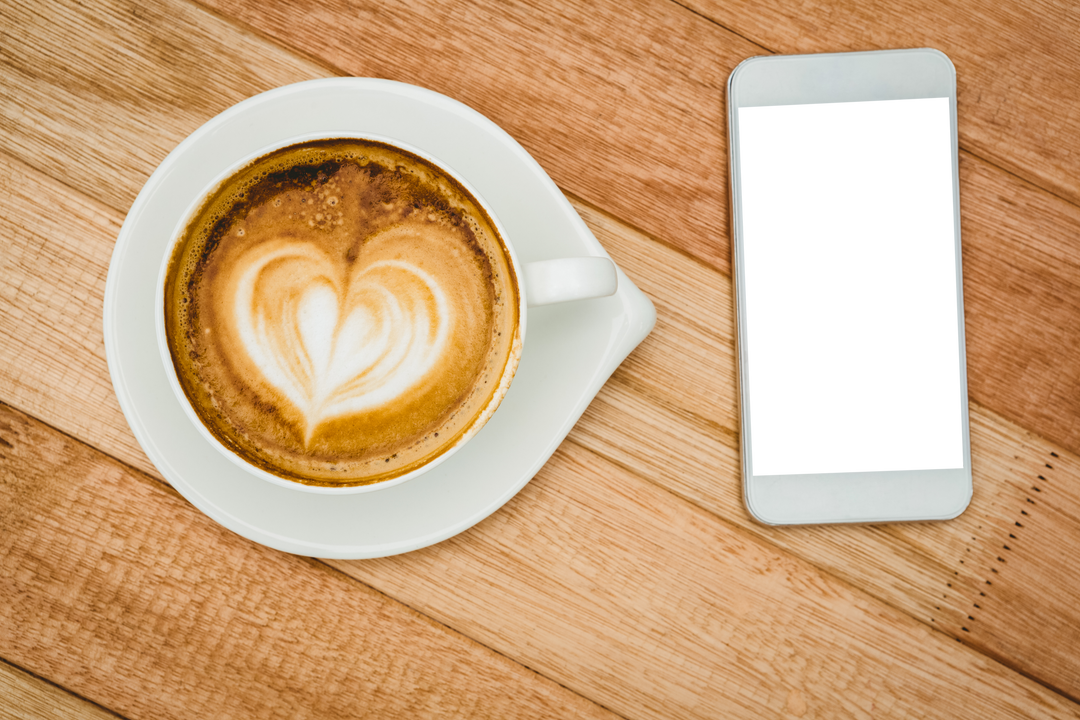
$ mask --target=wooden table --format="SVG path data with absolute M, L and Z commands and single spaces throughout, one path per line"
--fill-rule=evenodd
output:
M 0 8 L 0 691 L 0 717 L 547 717 L 704 718 L 731 717 L 1080 717 L 1080 4 L 1048 0 L 909 0 L 904 2 L 599 0 L 539 7 L 491 0 L 358 5 L 344 0 L 106 0 L 100 2 L 5 0 Z M 612 256 L 658 307 L 657 329 L 617 371 L 545 469 L 505 508 L 457 538 L 403 556 L 371 561 L 322 561 L 287 555 L 246 541 L 210 521 L 165 484 L 129 431 L 110 384 L 102 340 L 102 295 L 110 254 L 126 211 L 152 170 L 187 133 L 237 101 L 281 84 L 330 75 L 378 76 L 426 86 L 467 103 L 508 129 L 553 177 Z M 775 529 L 753 523 L 741 502 L 729 247 L 724 86 L 735 64 L 753 54 L 933 46 L 951 55 L 958 72 L 964 272 L 975 494 L 967 513 L 947 523 Z

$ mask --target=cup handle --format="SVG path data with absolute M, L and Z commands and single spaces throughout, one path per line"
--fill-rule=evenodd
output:
M 582 299 L 610 296 L 617 292 L 618 280 L 615 265 L 610 259 L 602 257 L 573 257 L 527 263 L 524 268 L 527 305 L 531 307 Z

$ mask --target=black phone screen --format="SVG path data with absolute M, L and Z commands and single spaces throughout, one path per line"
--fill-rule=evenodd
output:
M 962 468 L 965 448 L 959 275 L 954 202 L 949 97 L 738 108 L 743 268 L 751 457 L 754 476 Z

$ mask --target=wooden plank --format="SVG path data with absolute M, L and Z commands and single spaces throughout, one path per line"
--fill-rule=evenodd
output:
M 1080 700 L 1080 627 L 1076 608 L 1080 574 L 1075 562 L 1080 553 L 1080 463 L 1075 455 L 1058 452 L 1039 437 L 1027 435 L 1016 453 L 1004 428 L 979 424 L 977 441 L 984 449 L 983 470 L 1007 478 L 1007 483 L 993 488 L 973 509 L 972 515 L 954 529 L 955 551 L 952 557 L 954 573 L 952 587 L 945 590 L 948 614 L 940 613 L 938 623 L 946 623 L 985 653 L 1025 668 L 1037 668 L 1040 677 L 1053 686 L 1066 689 L 1071 698 Z M 909 531 L 905 538 L 913 543 L 926 543 L 927 532 Z
M 726 143 L 721 91 L 736 62 L 762 50 L 665 0 L 627 5 L 616 1 L 561 6 L 558 13 L 516 12 L 464 4 L 418 3 L 403 11 L 357 15 L 347 11 L 344 1 L 209 0 L 212 6 L 295 48 L 314 48 L 320 58 L 355 75 L 376 74 L 428 85 L 473 104 L 516 135 L 567 191 L 726 272 L 729 268 L 726 196 Z M 985 166 L 982 174 L 965 173 L 962 197 L 967 261 L 978 262 L 993 285 L 981 285 L 989 311 L 972 308 L 972 398 L 1001 414 L 1075 451 L 1080 449 L 1080 336 L 1073 331 L 1080 306 L 1080 254 L 1074 241 L 1080 208 L 1044 196 Z M 957 49 L 961 60 L 963 141 L 1008 169 L 1035 180 L 1076 202 L 1080 194 L 1080 63 L 1080 40 L 1080 13 L 1050 12 L 1063 23 L 1049 28 L 1040 19 L 1045 1 L 1019 13 L 968 12 L 962 7 L 923 3 L 940 29 L 968 23 Z M 894 41 L 866 37 L 866 29 L 885 26 L 904 11 L 883 11 L 881 2 L 862 8 L 850 26 L 838 22 L 808 41 L 805 35 L 750 34 L 825 48 L 823 38 L 856 36 L 861 46 Z M 679 216 L 716 218 L 707 225 L 689 225 L 670 215 L 673 208 Z M 1069 262 L 1051 267 L 1040 263 L 1042 256 L 1064 254 Z M 905 42 L 928 27 L 905 20 Z M 471 43 L 438 43 L 440 37 L 470 37 Z M 674 161 L 677 167 L 656 178 L 654 168 Z M 598 80 L 594 67 L 621 69 Z M 565 87 L 594 100 L 575 103 Z M 1026 52 L 1000 54 L 999 42 Z M 1020 235 L 1013 235 L 1009 214 L 1019 219 Z M 1060 233 L 1057 214 L 1066 219 L 1070 232 Z M 754 16 L 757 4 L 742 4 L 746 15 Z M 440 62 L 432 62 L 432 46 L 438 49 Z M 547 68 L 547 78 L 537 76 L 537 67 Z M 835 3 L 821 2 L 819 6 L 839 10 Z M 778 2 L 792 16 L 802 13 Z M 368 42 L 352 42 L 361 32 Z
M 5 662 L 0 659 L 0 720 L 116 720 L 119 716 Z
M 1079 706 L 656 487 L 570 444 L 510 506 L 463 537 L 401 558 L 333 564 L 391 588 L 443 623 L 459 625 L 545 674 L 562 675 L 572 690 L 590 695 L 620 713 L 641 718 L 757 717 L 782 713 L 882 717 L 1080 717 Z M 247 716 L 397 716 L 610 717 L 571 692 L 317 563 L 255 546 L 218 527 L 160 484 L 23 415 L 0 405 L 4 451 L 0 460 L 0 653 L 131 717 Z
M 165 486 L 8 407 L 0 405 L 0 655 L 130 718 L 251 717 L 613 717 L 608 711 L 401 604 L 317 562 L 278 552 L 249 542 L 213 523 Z
M 1019 704 L 972 709 L 963 698 L 938 696 L 935 678 L 961 671 L 956 690 L 966 693 L 970 683 L 996 685 L 991 667 L 968 667 L 964 647 L 918 625 L 905 626 L 907 616 L 866 601 L 865 596 L 698 510 L 569 442 L 530 485 L 504 510 L 465 535 L 404 557 L 372 561 L 331 561 L 336 566 L 412 600 L 418 608 L 489 643 L 514 648 L 522 660 L 544 672 L 565 667 L 572 689 L 590 686 L 589 694 L 619 713 L 647 717 L 758 717 L 785 713 L 826 717 L 937 717 L 1037 715 L 1044 710 L 1012 689 L 993 699 L 976 690 L 980 702 L 1009 698 Z M 476 615 L 467 588 L 481 588 L 498 600 L 491 606 L 502 612 Z M 451 572 L 462 579 L 461 589 L 448 588 L 437 580 Z M 551 647 L 550 637 L 573 638 L 571 648 Z M 624 659 L 613 673 L 612 658 Z
M 321 71 L 249 35 L 232 36 L 235 30 L 209 15 L 177 6 L 181 25 L 170 26 L 155 6 L 144 9 L 108 5 L 100 10 L 113 23 L 111 41 L 106 29 L 94 26 L 100 41 L 77 58 L 81 36 L 94 19 L 75 7 L 48 18 L 49 32 L 37 30 L 38 49 L 22 48 L 17 58 L 78 66 L 83 56 L 93 58 L 115 85 L 130 82 L 129 94 L 117 100 L 109 91 L 94 92 L 88 70 L 69 86 L 57 81 L 28 92 L 23 112 L 0 116 L 8 146 L 60 175 L 65 181 L 124 207 L 170 141 L 178 141 L 186 130 L 173 124 L 172 114 L 183 102 L 182 79 L 148 71 L 157 44 L 201 56 L 204 63 L 225 67 L 245 62 L 231 52 L 235 46 L 264 62 L 265 78 L 298 78 Z M 25 319 L 5 329 L 3 397 L 144 468 L 151 469 L 129 435 L 111 393 L 93 395 L 108 384 L 98 338 L 88 340 L 89 355 L 62 341 L 64 337 L 85 338 L 87 330 L 100 327 L 100 319 L 65 311 L 66 298 L 56 287 L 76 287 L 86 290 L 85 308 L 100 308 L 100 282 L 119 216 L 99 223 L 94 214 L 107 210 L 84 198 L 68 198 L 62 186 L 39 179 L 4 200 L 5 214 L 25 213 L 4 232 L 20 250 L 17 264 L 5 251 L 4 290 L 12 298 L 0 317 Z M 643 427 L 631 423 L 637 411 L 672 420 L 666 437 L 691 439 L 682 446 L 701 460 L 684 476 L 687 483 L 704 485 L 710 492 L 731 493 L 731 506 L 739 509 L 737 487 L 724 472 L 725 451 L 714 451 L 713 433 L 732 435 L 735 425 L 722 422 L 725 412 L 733 418 L 732 366 L 714 362 L 714 354 L 730 347 L 730 315 L 718 310 L 731 302 L 715 290 L 724 288 L 724 279 L 618 224 L 614 234 L 604 235 L 603 214 L 588 215 L 589 208 L 578 205 L 606 246 L 661 306 L 661 327 L 621 371 L 610 392 L 627 385 L 633 392 L 601 396 L 619 411 L 612 416 L 588 416 L 582 426 L 621 423 L 614 446 L 622 449 Z M 957 538 L 933 536 L 926 548 L 913 546 L 910 536 L 890 541 L 888 553 L 876 544 L 872 552 L 864 546 L 865 538 L 883 534 L 876 530 L 857 535 L 837 551 L 811 533 L 794 550 L 826 567 L 848 568 L 850 579 L 918 617 L 934 619 L 929 602 L 952 553 L 964 552 Z M 1040 221 L 1027 206 L 1063 207 L 1031 189 L 999 197 L 988 190 L 986 226 L 1001 221 L 994 208 L 1010 199 L 1017 203 L 1016 220 L 1006 233 L 1020 237 L 1026 224 L 1038 230 Z M 1004 300 L 986 315 L 1007 318 L 1013 304 L 1035 308 L 1049 291 L 1040 288 L 1041 273 L 1028 269 L 1016 281 L 999 283 Z M 67 272 L 79 269 L 88 275 L 74 283 L 60 275 L 36 276 L 38 266 L 54 261 L 51 252 L 60 251 Z M 133 147 L 116 149 L 125 171 L 109 175 L 110 153 L 89 151 L 102 135 Z M 1018 627 L 1007 623 L 995 629 L 1017 645 L 1015 653 L 1038 647 L 1048 635 L 1023 638 Z M 1049 214 L 1053 237 L 1076 237 L 1068 206 Z M 1014 613 L 1038 606 L 1040 588 L 1016 584 L 1024 600 L 1011 599 L 1006 609 Z M 127 122 L 148 131 L 156 157 L 139 159 L 142 140 L 127 140 Z M 29 64 L 16 64 L 22 74 L 0 65 L 6 86 L 37 82 Z M 248 85 L 218 80 L 231 93 L 255 92 L 260 74 L 249 73 Z M 678 477 L 658 474 L 644 461 L 636 468 L 684 493 Z M 1007 255 L 996 260 L 1001 273 L 1023 260 L 1024 246 Z M 1023 433 L 1005 423 L 1006 449 L 1023 446 Z M 966 619 L 967 597 L 949 610 L 957 621 Z M 56 195 L 65 214 L 54 213 L 40 200 Z M 65 114 L 52 115 L 45 101 L 54 95 Z M 613 430 L 593 426 L 592 435 L 600 439 Z M 671 296 L 667 288 L 686 287 L 686 296 Z M 184 49 L 184 37 L 195 37 L 194 51 Z M 126 25 L 128 17 L 143 18 L 143 25 Z M 1068 337 L 1067 328 L 1050 334 L 1050 338 Z M 989 548 L 999 537 L 991 532 L 984 543 Z M 689 298 L 702 312 L 684 310 Z M 80 138 L 86 145 L 65 143 L 65 137 Z M 70 397 L 54 388 L 75 387 Z M 1024 671 L 1039 676 L 1043 670 L 1024 666 Z M 132 75 L 125 68 L 130 64 L 143 69 Z M 75 230 L 69 226 L 67 213 L 74 213 Z M 698 502 L 709 508 L 707 491 Z M 38 191 L 37 206 L 26 198 Z M 634 252 L 646 260 L 632 265 Z M 972 225 L 965 209 L 965 232 Z M 1063 532 L 1051 523 L 1048 532 Z
M 240 0 L 209 0 L 206 5 L 294 48 L 304 49 L 346 74 L 391 78 L 428 87 L 470 104 L 502 126 L 533 154 L 560 186 L 653 235 L 677 244 L 722 270 L 728 268 L 724 94 L 728 74 L 743 59 L 760 51 L 755 45 L 666 0 L 642 2 L 567 2 L 542 7 L 462 0 L 419 0 L 405 4 L 371 3 L 359 13 L 347 0 L 278 0 L 271 2 Z
M 68 189 L 57 181 L 41 182 L 43 176 L 0 154 L 0 205 L 3 209 L 0 261 L 0 338 L 0 367 L 4 368 L 4 399 L 49 415 L 68 416 L 64 431 L 89 440 L 99 447 L 109 447 L 144 471 L 152 468 L 124 420 L 108 374 L 102 331 L 103 295 L 109 260 L 123 218 L 114 210 Z M 23 374 L 31 368 L 48 382 L 43 385 Z M 76 402 L 78 410 L 68 413 L 63 409 L 68 402 Z
M 774 0 L 763 2 L 740 0 L 689 0 L 685 5 L 769 50 L 762 52 L 807 53 L 931 46 L 948 54 L 957 68 L 960 143 L 969 151 L 1075 203 L 1080 203 L 1080 80 L 1080 11 L 1076 4 L 1042 0 L 1003 3 L 992 0 L 875 0 L 855 3 L 832 0 L 811 0 L 795 4 Z
M 666 2 L 643 5 L 607 4 L 547 13 L 505 7 L 433 3 L 360 10 L 337 3 L 251 7 L 263 21 L 303 27 L 316 51 L 348 54 L 338 73 L 392 78 L 430 87 L 478 108 L 531 149 L 560 184 L 659 235 L 679 240 L 722 268 L 728 263 L 721 98 L 726 72 L 752 51 L 752 45 Z M 89 8 L 71 0 L 41 7 L 29 0 L 9 0 L 1 43 L 5 53 L 4 82 L 21 93 L 0 98 L 0 137 L 11 153 L 120 209 L 126 209 L 150 170 L 173 146 L 205 120 L 243 97 L 278 85 L 328 74 L 326 67 L 303 60 L 182 0 L 109 0 Z M 106 156 L 97 151 L 102 126 L 115 124 L 120 131 L 107 137 L 121 145 Z M 628 28 L 636 28 L 634 45 L 611 42 L 625 37 Z M 74 145 L 80 169 L 65 168 Z M 103 100 L 119 113 L 98 112 Z M 688 191 L 698 199 L 688 206 Z
M 1075 332 L 1080 314 L 1080 209 L 1058 200 L 964 152 L 961 156 L 963 254 L 966 344 L 971 398 L 1010 420 L 1072 450 L 1080 446 L 1080 333 Z M 734 370 L 733 315 L 727 280 L 714 281 L 711 273 L 668 252 L 666 262 L 682 265 L 663 285 L 650 276 L 657 260 L 644 239 L 635 246 L 649 249 L 625 256 L 624 267 L 653 299 L 662 298 L 669 313 L 678 313 L 682 321 L 700 329 L 695 338 L 672 339 L 678 345 L 700 346 L 706 353 L 695 358 L 698 371 L 692 379 L 671 377 L 655 383 L 658 395 L 683 386 L 692 390 L 682 401 L 731 431 L 738 425 Z M 605 245 L 618 242 L 618 221 L 588 206 L 580 210 Z M 671 367 L 657 361 L 649 364 L 648 378 L 671 372 Z M 695 281 L 692 290 L 681 280 L 686 273 Z M 604 234 L 609 221 L 616 228 L 612 234 Z
M 572 436 L 575 441 L 729 521 L 825 569 L 892 605 L 1076 697 L 1077 663 L 1068 627 L 1080 627 L 1080 611 L 1067 601 L 1080 591 L 1080 575 L 1066 557 L 1080 550 L 1080 532 L 1067 518 L 1076 517 L 1080 501 L 1069 495 L 1048 495 L 1045 532 L 1059 536 L 1055 552 L 1036 544 L 1028 552 L 1044 554 L 1059 585 L 1050 591 L 1018 571 L 1001 582 L 1001 612 L 975 628 L 965 621 L 988 573 L 985 551 L 978 563 L 967 560 L 967 549 L 993 549 L 1008 536 L 1016 501 L 1023 502 L 1028 474 L 1053 447 L 975 405 L 976 504 L 958 521 L 936 525 L 869 528 L 838 527 L 771 530 L 752 522 L 743 510 L 739 485 L 737 434 L 725 418 L 734 418 L 730 282 L 719 273 L 653 241 L 586 206 L 577 207 L 618 262 L 637 278 L 657 303 L 660 320 L 652 336 L 624 364 L 590 408 Z M 24 291 L 0 316 L 21 317 L 20 324 L 1 333 L 0 397 L 134 465 L 154 471 L 132 439 L 120 443 L 115 439 L 128 431 L 118 407 L 64 391 L 64 387 L 84 388 L 109 384 L 105 364 L 75 346 L 53 340 L 77 334 L 73 323 L 100 329 L 100 319 L 82 320 L 32 299 L 38 295 L 35 262 L 15 252 L 0 272 L 9 284 Z M 5 247 L 33 247 L 69 273 L 90 273 L 88 308 L 100 308 L 105 263 L 78 266 L 72 256 L 79 251 L 86 259 L 103 255 L 93 249 L 111 247 L 113 225 L 80 206 L 100 207 L 16 161 L 7 160 L 7 175 L 19 177 L 20 201 L 3 204 L 24 207 L 31 216 L 47 215 L 33 198 L 52 198 L 68 220 L 18 244 L 3 240 Z M 1032 628 L 1024 618 L 1056 612 L 1061 622 Z M 49 285 L 70 286 L 72 282 L 59 275 L 49 278 Z M 1080 477 L 1065 464 L 1063 486 Z M 407 599 L 410 605 L 433 602 L 431 595 Z M 994 504 L 999 495 L 1005 498 L 1006 512 Z M 0 220 L 0 239 L 12 232 Z M 693 316 L 684 312 L 692 298 Z M 567 641 L 552 636 L 555 646 Z
M 112 207 L 125 210 L 157 162 L 193 128 L 237 99 L 282 83 L 317 77 L 326 71 L 178 0 L 131 5 L 115 0 L 93 9 L 46 5 L 45 13 L 16 4 L 11 10 L 14 32 L 11 65 L 0 65 L 0 82 L 22 90 L 18 100 L 0 98 L 0 140 L 7 151 Z M 1074 240 L 1080 231 L 1080 210 L 964 153 L 961 166 L 971 396 L 990 410 L 1076 452 L 1080 447 L 1080 340 L 1075 321 L 1080 305 L 1080 250 Z M 488 115 L 499 109 L 517 136 L 525 141 L 531 116 L 522 105 L 506 102 L 501 88 L 494 98 L 489 78 L 473 65 L 483 58 L 473 58 L 461 68 L 451 62 L 431 62 L 427 50 L 421 75 L 403 79 L 431 84 L 466 100 L 489 103 Z M 567 164 L 550 157 L 540 136 L 528 142 L 549 171 L 571 189 L 583 184 L 564 173 Z M 588 169 L 607 190 L 621 187 L 600 163 Z M 725 376 L 691 385 L 699 389 L 734 389 L 733 380 Z M 713 328 L 726 317 L 715 313 L 716 289 L 706 289 L 715 300 L 702 324 Z M 677 206 L 686 210 L 697 206 L 699 198 L 687 189 Z M 386 63 L 377 46 L 365 49 L 369 63 Z M 151 72 L 162 60 L 162 46 L 175 51 L 173 62 Z M 409 26 L 382 28 L 404 42 Z M 678 246 L 678 236 L 647 235 Z M 716 368 L 707 356 L 699 358 L 698 368 Z M 578 138 L 584 147 L 599 147 L 595 138 Z M 709 242 L 727 249 L 727 233 Z M 695 314 L 672 303 L 668 308 L 692 318 Z M 209 80 L 209 68 L 231 68 Z M 715 228 L 726 229 L 726 216 L 717 215 Z M 609 204 L 593 217 L 603 219 L 614 206 Z M 526 15 L 538 22 L 571 22 Z M 648 286 L 634 266 L 631 277 Z M 708 102 L 699 86 L 698 106 Z M 99 145 L 101 137 L 110 137 L 107 148 Z M 93 31 L 93 42 L 79 39 Z M 714 277 L 701 269 L 695 276 Z
M 98 2 L 90 5 L 69 0 L 44 4 L 28 0 L 3 0 L 3 22 L 0 26 L 0 76 L 7 92 L 0 94 L 0 145 L 6 151 L 114 208 L 126 211 L 149 174 L 181 140 L 214 115 L 245 98 L 274 87 L 330 74 L 326 69 L 227 24 L 187 2 Z
M 1063 490 L 1080 484 L 1080 470 L 1075 455 L 1007 421 L 976 403 L 971 404 L 975 496 L 968 512 L 950 523 L 875 527 L 768 528 L 751 520 L 742 503 L 733 327 L 733 300 L 730 280 L 674 251 L 663 249 L 594 209 L 579 204 L 578 210 L 621 267 L 639 282 L 658 307 L 658 329 L 625 362 L 586 413 L 570 438 L 725 518 L 785 548 L 976 647 L 992 654 L 1080 699 L 1080 611 L 1072 600 L 1080 594 L 1080 569 L 1068 557 L 1080 557 L 1080 495 Z M 1038 532 L 1056 539 L 1044 545 L 1028 542 L 1025 559 L 1038 553 L 1040 561 L 1024 562 L 994 589 L 1000 613 L 973 628 L 968 616 L 986 592 L 1001 546 L 1009 542 L 1020 509 L 1025 509 L 1047 461 L 1055 466 L 1056 489 L 1039 494 Z M 1036 567 L 1054 578 L 1054 583 L 1033 582 Z M 1064 261 L 1046 257 L 1048 267 Z M 978 268 L 981 257 L 968 263 Z
M 908 525 L 771 528 L 751 521 L 741 497 L 737 442 L 686 413 L 652 400 L 616 377 L 607 386 L 572 433 L 571 439 L 758 536 L 782 547 L 917 618 L 1076 699 L 1080 699 L 1080 659 L 1076 652 L 1080 638 L 1080 613 L 1074 601 L 1080 591 L 1080 571 L 1073 560 L 1080 554 L 1080 497 L 1066 489 L 1080 485 L 1080 471 L 1076 457 L 974 405 L 971 412 L 975 495 L 970 508 L 958 519 L 944 523 Z M 1038 477 L 1052 452 L 1057 454 L 1053 492 Z M 1008 552 L 1016 549 L 1015 537 L 1027 538 L 1023 553 Z M 1009 563 L 1006 573 L 999 564 L 1003 555 Z M 1029 507 L 1029 497 L 1038 504 L 1038 513 Z
M 1016 423 L 1077 453 L 1080 448 L 1080 301 L 1080 208 L 1057 200 L 967 154 L 961 158 L 961 179 L 968 196 L 962 198 L 964 298 L 970 396 Z

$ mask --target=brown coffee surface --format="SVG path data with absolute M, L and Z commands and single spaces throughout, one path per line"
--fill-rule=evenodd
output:
M 517 287 L 506 250 L 488 216 L 465 189 L 429 162 L 389 145 L 365 140 L 339 139 L 302 143 L 260 157 L 222 183 L 194 214 L 171 257 L 165 283 L 165 330 L 179 383 L 205 426 L 227 447 L 257 467 L 309 485 L 353 485 L 374 483 L 402 475 L 436 458 L 479 427 L 501 399 L 520 351 Z

